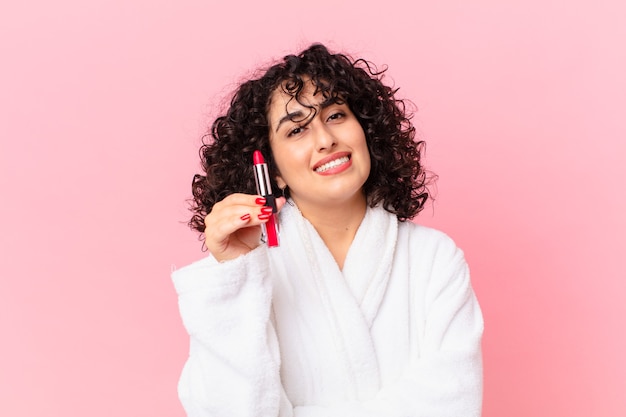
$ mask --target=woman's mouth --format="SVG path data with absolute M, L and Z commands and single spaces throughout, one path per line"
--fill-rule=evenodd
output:
M 315 172 L 320 173 L 322 173 L 331 169 L 337 167 L 346 163 L 349 162 L 350 158 L 349 156 L 345 156 L 338 158 L 323 164 L 316 168 L 315 167 Z

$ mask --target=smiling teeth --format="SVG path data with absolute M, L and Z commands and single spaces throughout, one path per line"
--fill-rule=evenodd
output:
M 317 172 L 323 172 L 340 165 L 345 163 L 349 161 L 349 157 L 345 156 L 329 162 L 325 164 L 324 164 L 314 170 Z

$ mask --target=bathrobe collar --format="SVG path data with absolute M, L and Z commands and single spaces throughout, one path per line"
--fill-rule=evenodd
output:
M 289 296 L 296 305 L 299 291 L 317 294 L 319 314 L 323 314 L 329 326 L 335 350 L 342 353 L 345 376 L 350 382 L 345 386 L 355 386 L 354 399 L 362 398 L 377 392 L 380 383 L 376 355 L 373 345 L 370 329 L 380 306 L 389 280 L 398 231 L 398 222 L 395 216 L 380 207 L 368 208 L 346 257 L 343 270 L 340 270 L 332 255 L 311 223 L 302 216 L 295 203 L 291 201 L 283 207 L 280 214 L 281 234 L 281 256 L 289 256 L 298 262 L 286 272 L 289 277 L 281 283 L 289 287 Z M 287 281 L 298 280 L 298 285 L 292 285 Z

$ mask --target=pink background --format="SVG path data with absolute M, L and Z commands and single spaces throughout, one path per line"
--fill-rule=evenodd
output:
M 417 220 L 445 230 L 465 249 L 485 317 L 485 417 L 626 416 L 625 258 L 626 210 L 624 157 L 626 153 L 626 42 L 625 8 L 620 1 L 515 0 L 370 2 L 355 1 L 279 2 L 108 0 L 26 1 L 0 5 L 0 184 L 2 192 L 0 254 L 0 416 L 184 416 L 176 395 L 177 379 L 185 359 L 188 342 L 178 312 L 169 270 L 203 256 L 195 234 L 185 227 L 191 178 L 198 168 L 197 149 L 202 134 L 221 99 L 253 67 L 319 40 L 390 67 L 388 79 L 420 108 L 414 122 L 428 143 L 427 165 L 440 176 L 436 201 Z

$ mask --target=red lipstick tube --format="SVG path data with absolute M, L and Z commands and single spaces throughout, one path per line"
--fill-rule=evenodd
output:
M 276 202 L 272 192 L 270 178 L 267 165 L 261 152 L 256 149 L 253 154 L 253 163 L 257 193 L 266 199 L 266 206 L 272 207 L 273 213 L 267 222 L 262 225 L 263 231 L 268 247 L 274 247 L 279 246 L 279 240 L 278 225 L 275 214 L 277 210 Z

